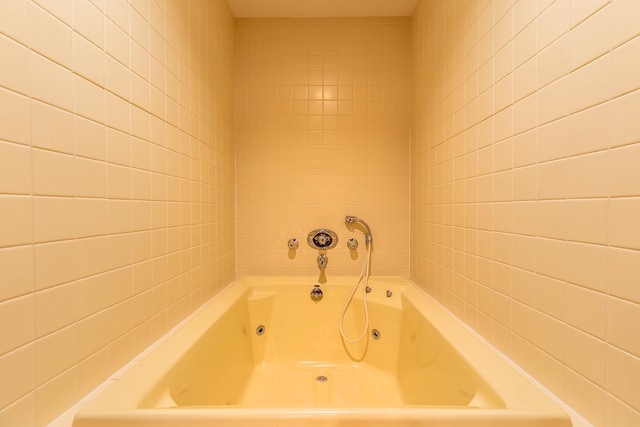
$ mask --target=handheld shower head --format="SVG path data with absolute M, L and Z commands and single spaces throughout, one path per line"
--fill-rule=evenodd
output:
M 365 230 L 365 241 L 368 246 L 372 241 L 372 236 L 371 231 L 369 227 L 365 221 L 355 216 L 352 216 L 348 215 L 345 217 L 345 221 L 349 223 L 355 224 L 359 224 L 363 226 Z

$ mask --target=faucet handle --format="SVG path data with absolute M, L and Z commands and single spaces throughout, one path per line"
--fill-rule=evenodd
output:
M 299 242 L 297 238 L 293 237 L 288 240 L 288 248 L 294 250 L 298 248 L 299 246 Z

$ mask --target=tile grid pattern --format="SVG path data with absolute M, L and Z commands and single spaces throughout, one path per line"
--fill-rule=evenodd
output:
M 637 24 L 640 8 L 637 1 L 509 0 L 455 1 L 420 1 L 413 18 L 413 100 L 411 277 L 428 291 L 595 425 L 602 426 L 640 425 L 640 349 L 637 326 L 640 322 L 640 228 L 637 223 L 640 211 L 640 120 L 640 28 Z
M 85 0 L 65 1 L 15 0 L 0 2 L 0 200 L 0 376 L 0 425 L 43 426 L 234 278 L 233 23 L 225 1 Z
M 347 214 L 360 216 L 371 226 L 374 236 L 373 274 L 408 275 L 409 257 L 410 49 L 410 18 L 306 18 L 276 19 L 236 19 L 236 49 L 237 251 L 238 275 L 265 274 L 309 275 L 318 273 L 316 262 L 317 251 L 306 245 L 308 231 L 322 227 L 333 229 L 339 236 L 339 245 L 330 251 L 326 275 L 359 274 L 365 254 L 363 231 L 346 228 L 344 218 Z M 346 248 L 346 240 L 353 236 L 361 242 L 357 255 Z M 287 240 L 294 236 L 302 243 L 296 252 L 288 252 Z

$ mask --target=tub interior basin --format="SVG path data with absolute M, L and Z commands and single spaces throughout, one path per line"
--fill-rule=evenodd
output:
M 188 425 L 186 420 L 198 420 L 205 425 L 247 425 L 258 421 L 275 425 L 297 425 L 291 419 L 303 419 L 311 425 L 331 425 L 376 421 L 377 425 L 525 426 L 570 427 L 570 418 L 539 389 L 509 366 L 413 284 L 401 278 L 377 278 L 370 281 L 372 292 L 366 295 L 369 318 L 365 325 L 363 294 L 358 292 L 345 311 L 344 333 L 350 339 L 366 331 L 362 340 L 351 344 L 340 336 L 339 320 L 355 278 L 341 278 L 322 285 L 323 297 L 319 302 L 309 298 L 314 281 L 307 278 L 249 278 L 235 282 L 135 367 L 101 394 L 76 416 L 74 427 L 123 426 L 130 424 L 107 424 L 105 420 L 133 420 L 131 426 Z M 90 423 L 98 419 L 104 424 Z

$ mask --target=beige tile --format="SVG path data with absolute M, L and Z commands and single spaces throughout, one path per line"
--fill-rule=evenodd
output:
M 40 195 L 57 196 L 73 196 L 75 191 L 74 172 L 74 160 L 72 156 L 43 150 L 35 149 L 32 156 L 33 168 L 33 188 L 34 194 Z
M 595 425 L 601 425 L 605 423 L 606 415 L 606 400 L 607 394 L 603 388 L 599 387 L 587 379 L 571 370 L 567 371 L 567 396 L 563 397 L 564 401 L 577 410 L 586 418 Z
M 640 422 L 640 413 L 610 394 L 607 401 L 607 419 L 610 424 L 615 425 L 634 425 Z
M 34 52 L 30 52 L 29 63 L 29 73 L 31 84 L 31 96 L 35 99 L 67 111 L 73 111 L 73 75 L 70 70 Z
M 75 195 L 78 197 L 85 197 L 102 198 L 106 197 L 107 191 L 107 171 L 106 164 L 103 162 L 80 158 L 75 158 L 75 178 L 76 186 Z
M 96 237 L 82 239 L 78 239 L 76 243 L 77 247 L 77 271 L 78 277 L 87 277 L 96 274 L 102 273 L 108 270 L 109 263 L 108 254 L 108 237 L 104 236 Z
M 78 323 L 78 354 L 81 359 L 102 348 L 119 336 L 124 333 L 126 329 L 132 327 L 132 305 L 129 301 L 102 311 L 79 322 Z
M 603 103 L 579 112 L 568 117 L 566 121 L 568 128 L 567 136 L 568 154 L 573 155 L 588 153 L 606 149 L 609 148 L 611 142 L 610 133 L 612 109 L 608 103 Z
M 33 230 L 32 202 L 30 197 L 12 196 L 2 196 L 0 199 L 0 223 L 5 224 L 11 224 L 11 227 L 5 228 L 0 235 L 0 247 L 15 246 L 31 242 Z
M 69 241 L 40 244 L 34 245 L 34 278 L 36 291 L 56 285 L 71 281 L 77 277 L 76 260 L 76 244 L 74 240 Z
M 588 288 L 603 292 L 607 292 L 607 250 L 606 246 L 577 243 L 567 243 L 568 248 L 564 278 L 571 283 L 577 284 Z
M 75 368 L 73 368 L 64 372 L 36 389 L 36 423 L 39 425 L 46 425 L 55 419 L 58 415 L 76 402 L 79 398 L 77 386 L 77 374 Z
M 566 363 L 567 341 L 567 328 L 566 324 L 552 317 L 536 312 L 535 320 L 536 330 L 534 338 L 534 343 L 541 349 L 562 363 Z
M 634 198 L 622 198 L 618 199 L 611 199 L 609 202 L 608 227 L 610 245 L 625 248 L 636 249 L 640 249 L 640 230 L 636 225 L 636 219 L 640 213 L 640 199 Z
M 565 160 L 560 160 L 541 164 L 538 164 L 537 168 L 538 186 L 538 200 L 551 199 L 562 199 L 567 196 L 568 178 L 568 162 Z
M 2 140 L 24 144 L 29 144 L 31 136 L 31 126 L 30 122 L 31 118 L 30 103 L 28 98 L 11 91 L 0 88 L 0 110 L 3 111 L 3 125 L 0 131 L 0 137 Z
M 73 118 L 72 114 L 59 108 L 43 103 L 36 101 L 31 101 L 32 127 L 32 146 L 38 147 L 63 153 L 73 153 L 73 140 L 70 136 L 73 132 Z
M 606 309 L 607 299 L 605 294 L 577 286 L 568 285 L 566 288 L 566 295 L 567 301 L 571 301 L 571 304 L 567 304 L 567 322 L 571 325 L 591 335 L 603 340 L 606 338 L 606 317 L 607 313 Z
M 33 390 L 35 385 L 35 372 L 34 368 L 35 360 L 35 345 L 31 344 L 22 347 L 10 353 L 0 356 L 0 372 L 4 381 L 13 385 L 10 387 L 2 387 L 0 390 L 0 404 L 3 408 Z
M 21 246 L 23 247 L 8 248 L 0 250 L 0 282 L 5 284 L 0 291 L 0 301 L 24 295 L 33 291 L 33 248 L 30 246 Z
M 36 384 L 40 385 L 57 375 L 70 368 L 77 363 L 76 349 L 77 343 L 76 330 L 75 326 L 71 325 L 36 341 L 36 363 L 35 367 L 36 373 Z
M 617 347 L 638 357 L 640 354 L 640 346 L 637 339 L 637 331 L 635 327 L 638 323 L 640 315 L 640 304 L 622 300 L 614 297 L 609 297 L 607 305 L 607 341 Z
M 0 411 L 0 422 L 4 425 L 18 425 L 26 427 L 35 427 L 35 400 L 34 393 L 29 393 L 24 396 Z
M 614 23 L 611 28 L 611 46 L 616 46 L 639 35 L 640 34 L 637 29 L 633 24 L 633 16 L 637 15 L 640 11 L 637 2 L 626 0 L 612 3 L 608 9 L 613 17 L 613 21 Z
M 605 54 L 605 55 L 582 67 L 570 74 L 571 95 L 569 98 L 569 112 L 576 112 L 609 100 L 612 92 L 611 73 L 611 54 Z
M 567 238 L 574 241 L 606 245 L 608 241 L 607 230 L 608 200 L 604 199 L 599 199 L 595 200 L 571 200 L 567 202 Z
M 72 211 L 70 211 L 70 215 L 73 219 L 76 237 L 83 237 L 103 235 L 107 233 L 108 228 L 107 207 L 107 201 L 103 199 L 76 198 Z
M 42 291 L 36 293 L 35 300 L 35 332 L 37 337 L 42 337 L 52 332 L 72 324 L 77 320 L 78 305 L 77 296 L 77 287 L 75 283 L 70 283 L 64 285 L 58 286 Z
M 640 132 L 640 123 L 634 119 L 634 113 L 640 105 L 640 92 L 636 91 L 611 101 L 607 104 L 611 110 L 611 124 L 609 129 L 611 140 L 610 142 L 612 147 L 620 146 L 631 143 L 635 143 L 639 140 Z
M 607 387 L 610 393 L 629 405 L 634 408 L 640 407 L 640 392 L 638 389 L 638 379 L 640 376 L 639 361 L 638 357 L 622 351 L 613 346 L 607 346 Z
M 640 143 L 627 146 L 608 151 L 607 166 L 608 189 L 611 196 L 635 196 L 640 194 L 640 188 L 637 183 L 640 177 L 634 164 L 634 160 L 640 155 Z
M 514 66 L 517 68 L 536 54 L 538 50 L 538 24 L 537 20 L 534 20 L 518 33 L 514 39 Z M 532 3 L 530 2 L 519 2 L 522 3 Z M 535 9 L 535 3 L 533 3 Z
M 73 198 L 65 197 L 33 197 L 33 221 L 34 227 L 33 238 L 35 243 L 48 242 L 70 239 L 76 237 L 76 227 L 74 211 L 76 202 Z
M 612 51 L 612 80 L 613 84 L 612 95 L 614 96 L 630 92 L 640 87 L 638 82 L 632 77 L 640 72 L 640 60 L 638 60 L 640 53 L 640 38 L 636 38 Z
M 566 290 L 567 284 L 563 281 L 539 275 L 535 278 L 535 308 L 557 319 L 565 321 L 567 314 L 567 310 L 566 305 L 567 301 Z
M 567 327 L 567 340 L 566 344 L 567 352 L 567 363 L 580 374 L 601 387 L 606 387 L 606 360 L 607 344 L 603 341 L 572 327 Z
M 513 131 L 514 135 L 520 134 L 535 128 L 538 122 L 537 112 L 538 106 L 538 97 L 537 93 L 533 93 L 519 101 L 514 106 L 514 119 Z
M 29 9 L 29 45 L 33 50 L 65 67 L 70 68 L 72 53 L 71 48 L 72 32 L 69 27 L 47 11 L 36 5 L 32 5 Z
M 29 67 L 28 56 L 28 49 L 7 37 L 0 37 L 0 48 L 3 52 L 3 55 L 6 59 L 6 65 L 0 72 L 0 81 L 2 81 L 2 86 L 12 91 L 25 95 L 29 95 L 28 65 Z
M 569 198 L 605 197 L 609 194 L 609 190 L 607 164 L 607 158 L 611 158 L 605 150 L 601 152 L 573 157 L 567 160 L 568 164 L 568 185 L 567 194 Z
M 0 192 L 11 194 L 31 194 L 31 176 L 30 172 L 31 166 L 31 150 L 27 147 L 18 144 L 4 143 L 0 142 Z
M 538 56 L 538 71 L 539 87 L 544 87 L 561 77 L 567 74 L 569 70 L 569 62 L 570 46 L 568 37 L 561 37 L 541 51 Z
M 10 37 L 19 41 L 24 44 L 28 44 L 29 14 L 30 2 L 23 0 L 2 4 L 2 9 L 0 9 L 0 15 L 3 19 L 0 22 L 3 29 L 3 33 Z
M 570 0 L 562 0 L 551 3 L 551 5 L 542 12 L 542 7 L 538 22 L 539 27 L 538 38 L 539 49 L 542 49 L 569 30 L 570 8 Z
M 593 0 L 585 2 L 578 0 L 570 0 L 571 4 L 571 26 L 574 26 L 588 18 L 603 7 L 607 5 L 611 0 Z
M 101 10 L 92 2 L 80 2 L 78 3 L 74 3 L 73 26 L 74 31 L 80 34 L 87 39 L 100 48 L 104 48 L 104 16 Z
M 33 317 L 34 309 L 34 300 L 32 295 L 27 295 L 16 298 L 0 303 L 0 318 L 2 326 L 1 330 L 3 338 L 0 348 L 0 354 L 4 354 L 30 342 L 34 337 Z
M 562 118 L 569 114 L 572 110 L 571 94 L 578 86 L 568 74 L 553 81 L 538 91 L 539 113 L 538 120 L 539 124 L 545 124 Z M 565 69 L 560 65 L 554 65 L 552 66 L 561 70 L 539 70 L 539 75 L 542 83 L 546 77 L 547 73 L 560 72 Z M 540 67 L 553 67 L 546 62 L 543 62 L 541 57 Z M 587 106 L 585 101 L 583 107 Z M 574 107 L 576 112 L 578 107 Z
M 610 36 L 612 28 L 614 24 L 614 15 L 609 12 L 609 7 L 599 11 L 572 29 L 568 36 L 570 42 L 573 47 L 570 56 L 570 65 L 572 69 L 576 69 L 608 52 L 611 47 L 611 41 Z M 573 15 L 579 7 L 573 1 L 571 13 Z
M 73 81 L 73 93 L 74 113 L 78 115 L 103 124 L 105 120 L 105 113 L 104 90 L 99 84 L 96 84 L 80 76 L 75 75 Z
M 78 116 L 74 116 L 73 125 L 73 133 L 74 153 L 79 156 L 91 159 L 102 160 L 106 160 L 106 146 L 105 129 L 102 124 Z
M 637 286 L 638 277 L 640 277 L 640 252 L 633 250 L 629 250 L 609 248 L 608 253 L 608 289 L 611 295 L 637 303 L 640 303 L 640 287 Z
M 541 201 L 537 202 L 537 225 L 538 235 L 544 237 L 558 239 L 566 239 L 567 235 L 569 217 L 568 214 L 568 202 L 564 200 L 553 200 L 551 201 Z

